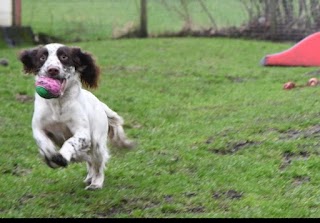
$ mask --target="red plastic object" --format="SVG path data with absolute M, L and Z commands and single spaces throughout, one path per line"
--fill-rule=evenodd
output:
M 261 60 L 261 64 L 265 66 L 302 66 L 307 67 L 320 66 L 320 31 L 310 35 L 303 39 L 287 50 L 283 51 L 279 53 L 267 55 Z

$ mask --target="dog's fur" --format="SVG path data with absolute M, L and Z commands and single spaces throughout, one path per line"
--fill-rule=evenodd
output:
M 84 181 L 89 186 L 85 187 L 92 190 L 102 188 L 104 180 L 104 171 L 106 163 L 110 157 L 107 146 L 107 138 L 117 147 L 125 147 L 129 148 L 133 146 L 133 142 L 126 137 L 123 127 L 123 121 L 122 117 L 112 110 L 88 91 L 82 88 L 82 85 L 92 88 L 97 88 L 100 70 L 91 54 L 84 52 L 79 47 L 70 47 L 57 43 L 47 44 L 47 45 L 21 51 L 19 55 L 19 59 L 23 64 L 24 73 L 34 74 L 36 80 L 42 76 L 46 76 L 60 80 L 62 83 L 63 89 L 60 97 L 51 99 L 44 99 L 35 93 L 34 110 L 32 121 L 32 126 L 33 136 L 39 148 L 40 153 L 49 167 L 53 168 L 66 167 L 69 162 L 77 162 L 86 161 L 88 173 Z

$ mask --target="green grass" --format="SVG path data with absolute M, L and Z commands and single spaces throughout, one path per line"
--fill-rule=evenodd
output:
M 52 36 L 59 37 L 66 41 L 93 40 L 102 40 L 111 38 L 113 33 L 120 33 L 130 30 L 130 27 L 139 25 L 139 0 L 109 0 L 105 1 L 93 0 L 89 1 L 85 0 L 68 0 L 70 1 L 60 0 L 53 1 L 47 0 L 26 0 L 22 2 L 22 24 L 25 26 L 31 26 L 35 33 L 43 32 Z M 162 1 L 156 0 L 148 0 L 148 30 L 151 36 L 166 32 L 176 32 L 181 30 L 184 24 L 184 20 L 174 8 L 176 7 L 182 13 L 180 1 L 165 0 L 171 9 L 166 8 Z M 219 0 L 204 0 L 215 21 L 220 28 L 225 26 L 240 25 L 248 18 L 240 1 L 236 0 L 225 0 L 223 5 Z M 212 25 L 208 17 L 204 12 L 197 1 L 189 1 L 188 7 L 191 18 L 195 26 L 200 27 L 209 27 Z
M 263 67 L 259 65 L 260 59 L 267 54 L 287 49 L 292 44 L 280 44 L 242 40 L 194 38 L 171 39 L 120 40 L 76 43 L 80 47 L 94 54 L 103 72 L 100 88 L 93 91 L 99 98 L 124 117 L 126 133 L 138 143 L 137 148 L 128 152 L 111 149 L 112 157 L 107 168 L 105 187 L 99 191 L 85 191 L 82 181 L 86 173 L 85 164 L 74 164 L 65 169 L 52 170 L 41 161 L 31 131 L 32 101 L 22 102 L 15 97 L 19 93 L 32 97 L 34 93 L 34 81 L 32 76 L 26 76 L 21 72 L 22 68 L 15 56 L 20 49 L 5 49 L 0 52 L 0 57 L 9 58 L 10 66 L 0 68 L 1 97 L 0 122 L 0 216 L 4 218 L 57 217 L 83 217 L 122 218 L 142 217 L 169 218 L 173 217 L 212 218 L 320 217 L 319 159 L 319 87 L 299 88 L 288 91 L 282 89 L 282 84 L 289 80 L 295 81 L 298 85 L 304 85 L 317 68 Z

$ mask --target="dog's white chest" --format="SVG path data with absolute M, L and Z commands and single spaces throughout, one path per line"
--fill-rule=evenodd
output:
M 61 147 L 65 141 L 71 137 L 73 135 L 69 128 L 68 128 L 66 124 L 57 122 L 51 122 L 53 123 L 48 123 L 44 126 L 44 130 L 46 134 L 57 146 Z

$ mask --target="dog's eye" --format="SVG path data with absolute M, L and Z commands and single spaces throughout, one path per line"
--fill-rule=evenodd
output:
M 60 59 L 64 61 L 68 59 L 68 56 L 64 55 L 62 55 L 61 54 Z
M 46 55 L 42 55 L 40 58 L 40 62 L 41 60 L 42 62 L 46 60 Z

